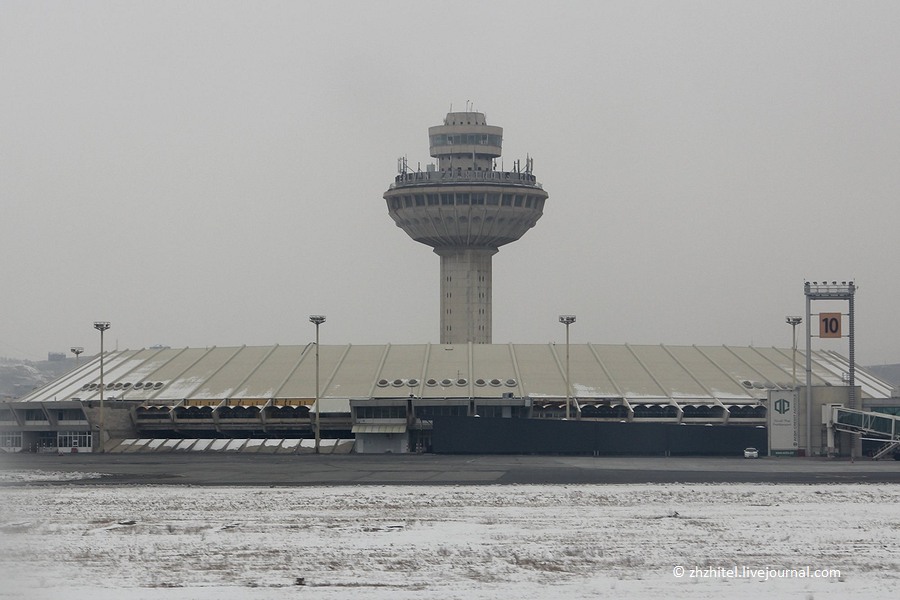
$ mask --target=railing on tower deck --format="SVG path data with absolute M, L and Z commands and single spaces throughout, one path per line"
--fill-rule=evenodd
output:
M 541 184 L 537 183 L 535 176 L 529 173 L 498 171 L 474 171 L 467 170 L 455 172 L 446 171 L 440 172 L 436 171 L 414 172 L 397 175 L 395 183 L 391 185 L 391 190 L 398 186 L 458 182 L 484 182 L 508 185 L 525 185 L 542 189 Z

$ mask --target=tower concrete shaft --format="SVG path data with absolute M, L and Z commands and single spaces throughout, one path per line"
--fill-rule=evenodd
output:
M 487 125 L 484 114 L 475 112 L 450 112 L 442 125 L 429 128 L 430 155 L 437 159 L 437 164 L 428 164 L 424 172 L 409 170 L 405 159 L 400 159 L 396 180 L 384 195 L 390 216 L 414 240 L 432 247 L 441 258 L 441 343 L 491 343 L 491 260 L 499 247 L 519 239 L 541 216 L 547 194 L 532 174 L 532 160 L 527 157 L 524 170 L 516 160 L 512 171 L 498 171 L 495 166 L 502 149 L 502 128 Z
M 461 342 L 490 343 L 492 335 L 491 284 L 492 256 L 499 250 L 492 248 L 443 247 L 433 250 L 440 256 L 441 294 L 441 343 L 457 343 Z

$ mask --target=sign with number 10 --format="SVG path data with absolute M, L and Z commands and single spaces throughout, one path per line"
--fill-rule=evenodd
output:
M 834 313 L 820 313 L 819 316 L 820 331 L 819 336 L 821 338 L 838 338 L 842 337 L 841 330 L 841 321 L 842 314 L 838 312 Z

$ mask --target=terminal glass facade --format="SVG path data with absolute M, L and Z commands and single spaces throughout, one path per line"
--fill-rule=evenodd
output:
M 0 435 L 0 449 L 8 451 L 22 448 L 22 432 L 2 432 Z
M 87 449 L 92 447 L 92 433 L 85 431 L 59 431 L 57 438 L 57 446 L 60 448 L 83 448 Z

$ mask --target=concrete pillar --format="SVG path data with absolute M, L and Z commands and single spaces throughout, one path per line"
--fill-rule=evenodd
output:
M 492 339 L 491 315 L 492 257 L 498 250 L 493 248 L 443 247 L 434 250 L 441 258 L 440 276 L 441 280 L 441 330 L 440 341 L 444 344 L 469 343 L 467 342 L 490 344 Z

